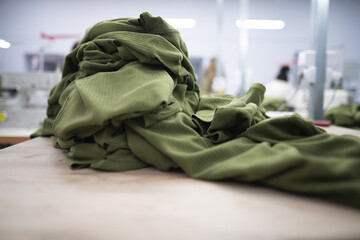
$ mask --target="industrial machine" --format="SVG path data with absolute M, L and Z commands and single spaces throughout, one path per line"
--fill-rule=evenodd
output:
M 323 110 L 326 110 L 330 108 L 350 103 L 352 98 L 352 93 L 342 88 L 343 73 L 341 67 L 341 57 L 338 51 L 326 51 L 326 72 L 325 77 Z M 316 56 L 316 52 L 313 50 L 304 50 L 299 53 L 297 64 L 299 84 L 297 93 L 293 103 L 297 112 L 307 117 L 307 113 L 309 106 L 309 91 L 315 82 L 316 74 L 315 60 Z
M 5 129 L 36 129 L 41 127 L 43 121 L 46 116 L 47 100 L 51 89 L 61 78 L 61 72 L 0 72 L 0 132 Z

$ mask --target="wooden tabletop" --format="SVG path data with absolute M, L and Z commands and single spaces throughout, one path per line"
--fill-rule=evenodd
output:
M 324 127 L 320 127 L 327 131 L 326 132 L 330 134 L 341 135 L 351 135 L 356 136 L 360 138 L 360 131 L 348 128 L 332 125 L 329 126 Z
M 312 198 L 308 198 L 267 188 L 234 182 L 213 182 L 192 179 L 179 172 L 162 172 L 152 168 L 123 172 L 108 172 L 89 169 L 71 170 L 65 164 L 66 151 L 53 148 L 49 138 L 37 138 L 0 150 L 0 239 L 87 239 L 154 239 L 158 240 L 185 239 L 310 239 L 360 239 L 360 210 L 339 205 Z
M 0 144 L 14 144 L 26 141 L 30 139 L 30 135 L 36 131 L 38 129 L 34 128 L 0 128 Z

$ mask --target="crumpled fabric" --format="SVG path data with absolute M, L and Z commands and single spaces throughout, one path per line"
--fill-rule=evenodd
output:
M 90 168 L 112 171 L 121 171 L 132 170 L 151 166 L 163 171 L 180 170 L 192 178 L 212 180 L 232 179 L 244 182 L 250 182 L 283 190 L 325 199 L 360 208 L 360 139 L 352 136 L 341 136 L 329 135 L 309 121 L 296 114 L 277 118 L 267 118 L 261 104 L 264 98 L 265 87 L 260 84 L 255 84 L 250 87 L 245 95 L 239 98 L 229 95 L 216 95 L 200 96 L 193 68 L 188 60 L 187 49 L 178 32 L 160 17 L 154 17 L 147 13 L 142 13 L 139 18 L 122 18 L 101 22 L 88 29 L 79 46 L 66 56 L 62 80 L 52 89 L 48 101 L 47 117 L 44 121 L 43 127 L 31 136 L 50 136 L 55 147 L 69 150 L 65 161 L 71 169 Z
M 360 130 L 360 104 L 354 104 L 356 103 L 352 104 L 349 104 L 332 108 L 326 111 L 325 110 L 324 117 L 325 119 L 331 121 L 332 124 L 349 128 Z

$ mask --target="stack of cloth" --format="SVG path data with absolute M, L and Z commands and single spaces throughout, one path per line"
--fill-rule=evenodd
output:
M 52 89 L 48 101 L 47 117 L 44 121 L 43 127 L 31 136 L 50 136 L 55 147 L 69 150 L 66 161 L 70 169 L 87 168 L 114 171 L 132 170 L 151 166 L 163 171 L 180 170 L 190 177 L 199 179 L 216 180 L 229 179 L 258 184 L 309 196 L 317 197 L 360 208 L 360 139 L 352 136 L 337 136 L 328 134 L 309 121 L 296 114 L 277 118 L 267 118 L 261 104 L 264 98 L 265 88 L 260 84 L 253 84 L 244 96 L 239 98 L 229 95 L 218 95 L 200 96 L 193 68 L 188 59 L 187 49 L 178 31 L 169 25 L 160 17 L 154 17 L 144 12 L 139 18 L 122 18 L 101 22 L 88 29 L 79 46 L 66 56 L 62 80 Z
M 329 109 L 330 110 L 325 111 L 324 116 L 325 119 L 330 121 L 335 125 L 341 126 L 358 130 L 360 130 L 360 104 L 348 104 L 346 105 L 340 106 Z

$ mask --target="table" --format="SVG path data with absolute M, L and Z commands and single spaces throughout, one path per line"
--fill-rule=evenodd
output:
M 320 127 L 325 130 L 326 130 L 326 132 L 330 134 L 341 135 L 351 135 L 356 136 L 360 138 L 360 131 L 348 128 L 332 125 L 324 127 Z
M 53 148 L 50 139 L 40 137 L 0 150 L 0 239 L 87 239 L 154 239 L 158 240 L 181 239 L 295 239 L 360 239 L 360 210 L 343 206 L 313 198 L 309 198 L 258 186 L 230 181 L 212 182 L 192 179 L 179 172 L 162 172 L 152 168 L 123 172 L 107 172 L 90 169 L 70 170 L 65 163 L 66 151 Z
M 15 144 L 23 142 L 29 140 L 30 138 L 29 136 L 37 130 L 38 129 L 30 128 L 0 128 L 0 144 Z

